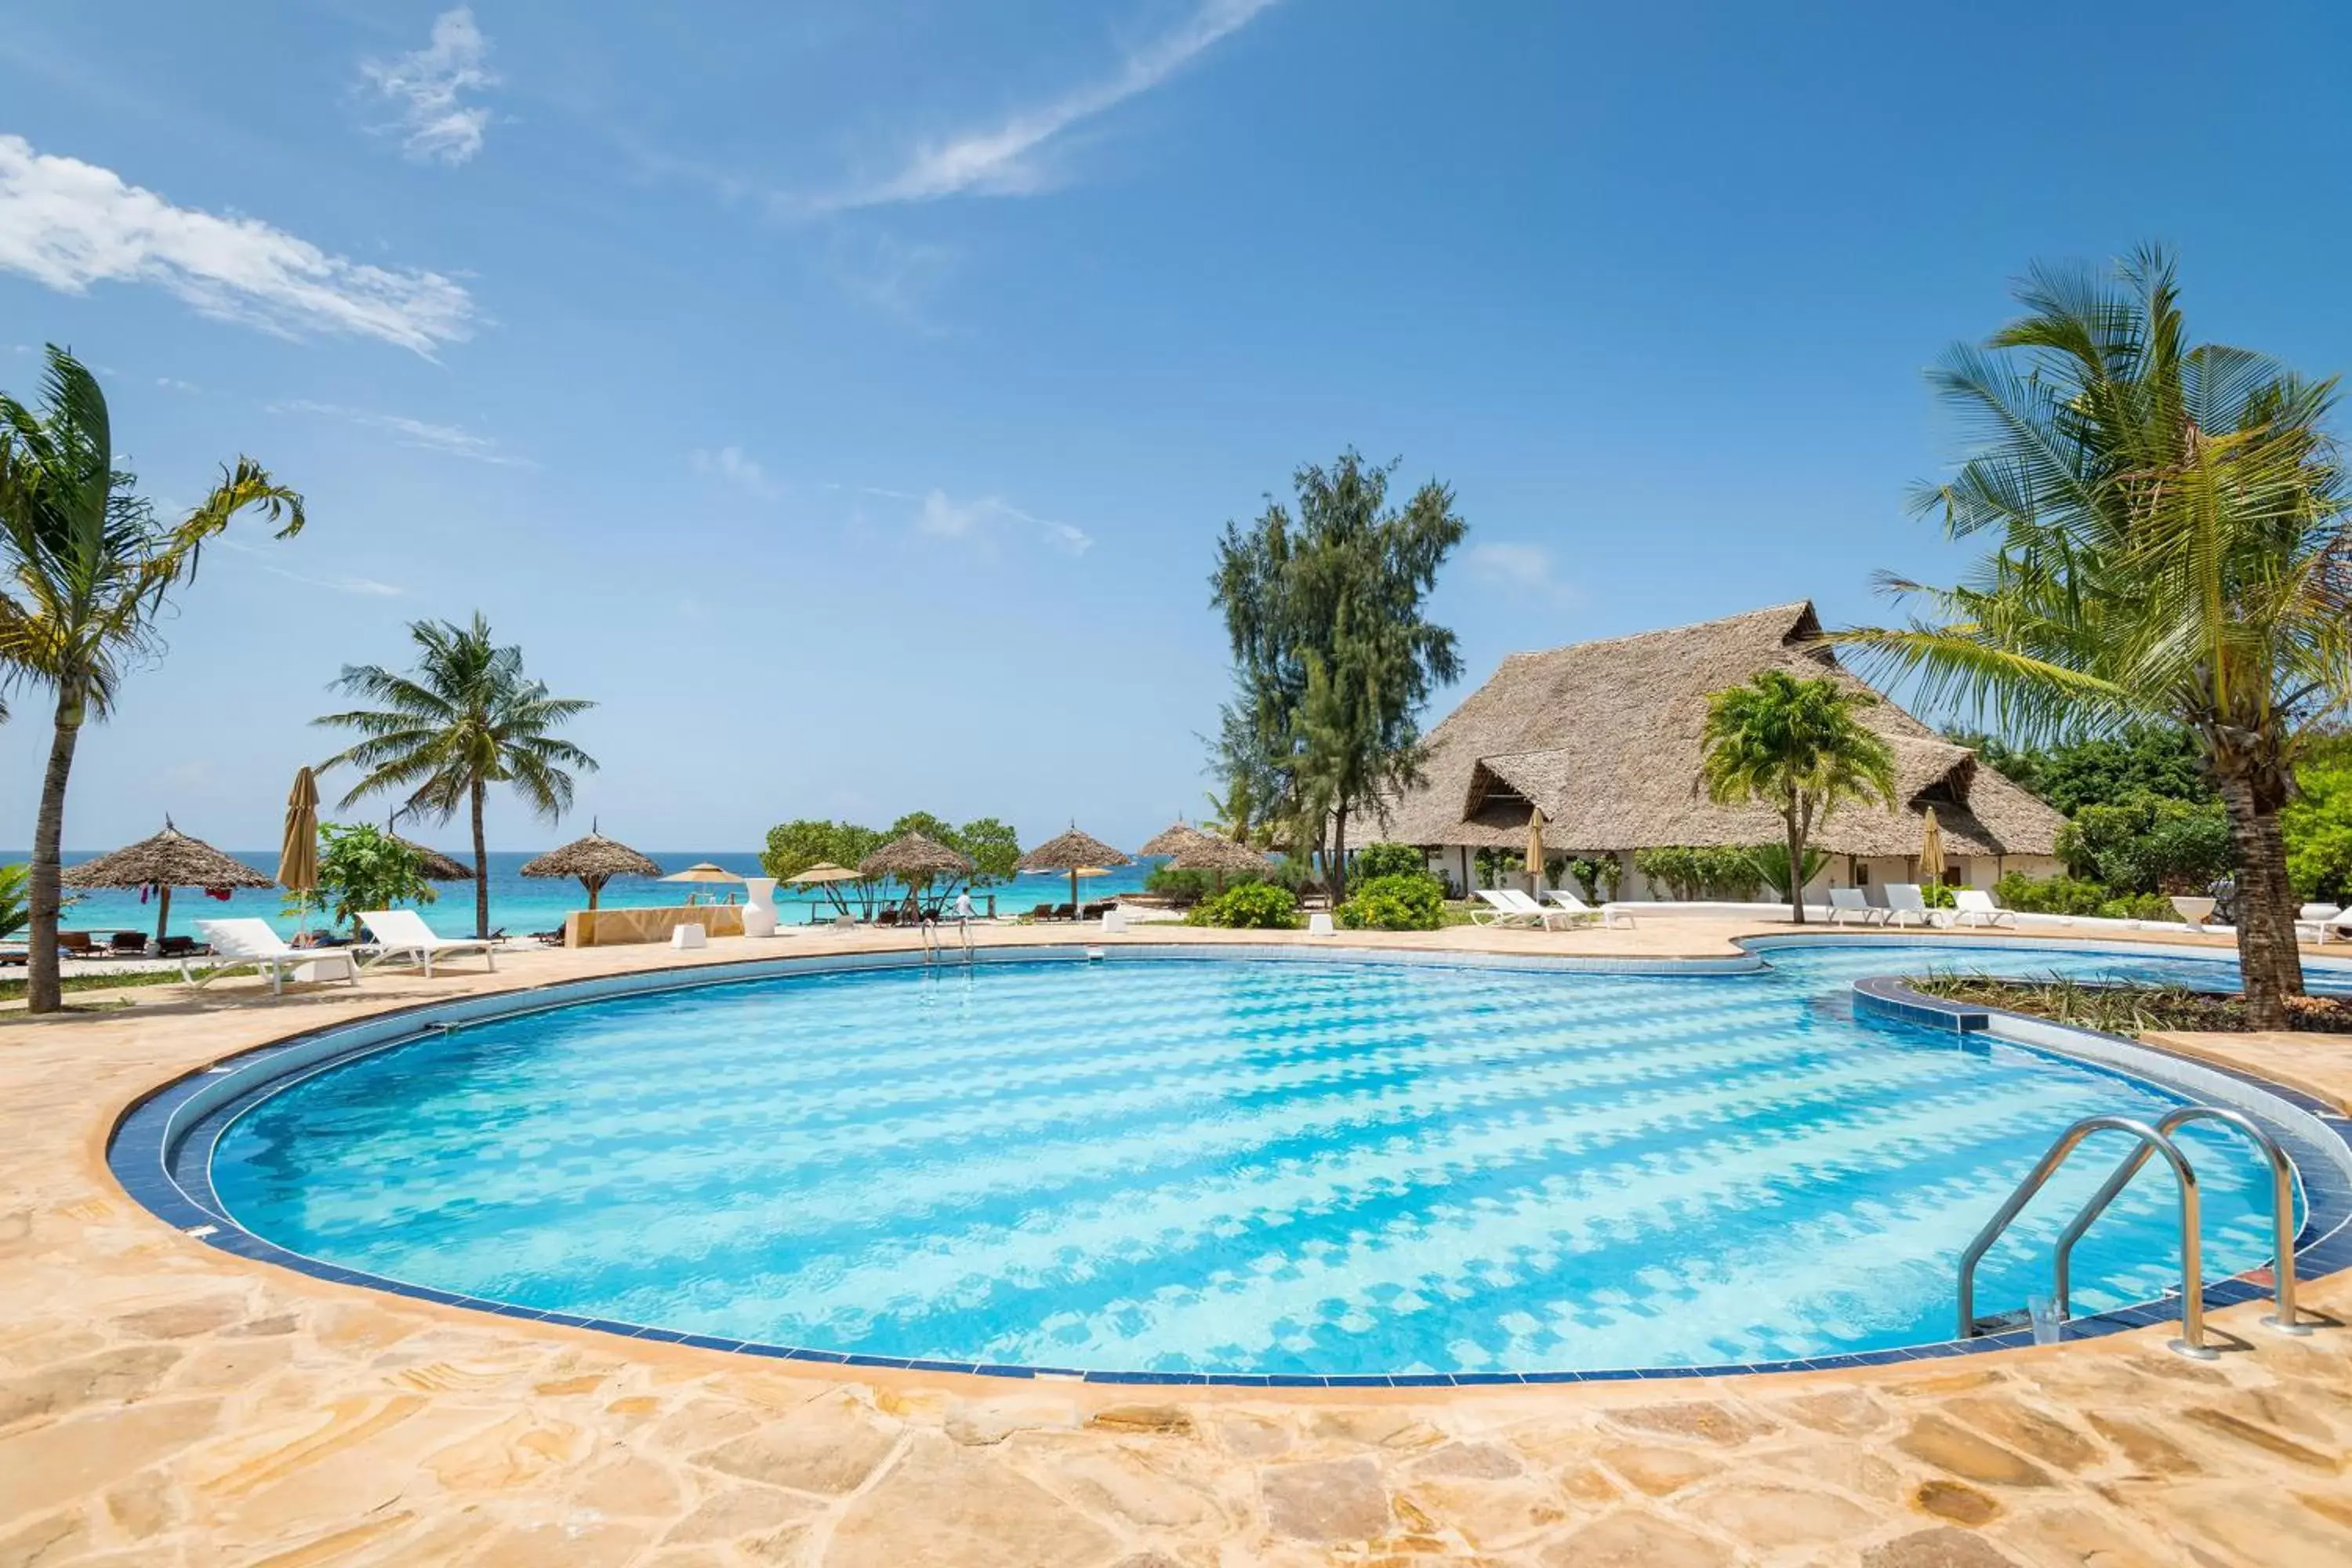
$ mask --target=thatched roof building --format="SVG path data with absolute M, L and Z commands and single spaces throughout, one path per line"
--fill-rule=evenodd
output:
M 1808 601 L 1680 627 L 1512 656 L 1428 736 L 1423 783 L 1388 805 L 1382 836 L 1434 849 L 1524 848 L 1531 808 L 1544 813 L 1544 842 L 1553 850 L 1595 855 L 1654 847 L 1756 845 L 1779 841 L 1780 820 L 1767 806 L 1717 806 L 1696 788 L 1709 696 L 1774 668 L 1805 679 L 1824 674 L 1878 700 L 1858 716 L 1888 742 L 1895 756 L 1898 805 L 1892 810 L 1848 803 L 1815 828 L 1813 844 L 1834 854 L 1863 858 L 1916 855 L 1928 806 L 1937 811 L 1948 855 L 1999 865 L 2010 857 L 2042 861 L 2053 855 L 2061 816 L 1895 705 L 1839 664 Z

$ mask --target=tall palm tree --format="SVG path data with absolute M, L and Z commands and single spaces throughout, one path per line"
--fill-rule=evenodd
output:
M 2027 313 L 1979 347 L 1955 346 L 1930 374 L 1935 387 L 1969 420 L 1976 448 L 1948 484 L 1922 488 L 1914 505 L 1956 539 L 1990 534 L 1993 548 L 1959 586 L 1936 590 L 1891 577 L 1885 585 L 1926 607 L 1908 626 L 1838 634 L 1918 682 L 1925 699 L 1972 707 L 2016 740 L 2116 731 L 2150 719 L 2187 729 L 2227 809 L 2242 868 L 2237 940 L 2252 1026 L 2283 1027 L 2302 980 L 2279 819 L 2306 735 L 2342 707 L 2352 686 L 2352 551 L 2345 474 L 2326 426 L 2336 383 L 2309 383 L 2269 358 L 2233 347 L 2186 344 L 2173 260 L 2149 248 L 2117 265 L 2112 279 L 2037 268 L 2017 290 Z
M 1813 828 L 1842 804 L 1856 799 L 1892 805 L 1895 793 L 1892 753 L 1885 740 L 1859 721 L 1856 712 L 1875 701 L 1868 693 L 1844 688 L 1828 675 L 1801 679 L 1783 670 L 1768 669 L 1744 684 L 1712 694 L 1704 732 L 1699 784 L 1717 805 L 1769 804 L 1783 819 L 1792 920 L 1803 924 L 1808 840 Z
M 430 621 L 413 623 L 408 630 L 419 651 L 415 669 L 402 675 L 374 665 L 345 667 L 334 688 L 380 705 L 321 717 L 314 723 L 356 731 L 364 738 L 320 764 L 321 772 L 348 764 L 365 771 L 340 802 L 343 808 L 375 794 L 400 793 L 404 811 L 446 823 L 462 805 L 469 810 L 473 839 L 478 937 L 488 935 L 488 887 L 483 810 L 490 784 L 509 783 L 534 814 L 552 823 L 572 806 L 574 786 L 571 770 L 593 772 L 594 759 L 551 732 L 594 705 L 591 700 L 552 698 L 542 682 L 525 677 L 520 647 L 495 644 L 487 620 L 477 611 L 468 626 Z
M 248 508 L 261 510 L 286 538 L 304 525 L 303 499 L 242 456 L 198 506 L 176 524 L 165 524 L 135 491 L 136 477 L 116 468 L 107 403 L 96 378 L 68 353 L 51 344 L 37 408 L 0 393 L 0 685 L 45 687 L 54 697 L 52 737 L 37 818 L 28 880 L 28 1010 L 52 1012 L 63 1004 L 56 938 L 60 910 L 60 855 L 65 802 L 80 729 L 110 714 L 129 668 L 160 650 L 154 625 L 173 588 L 194 575 L 204 544 Z

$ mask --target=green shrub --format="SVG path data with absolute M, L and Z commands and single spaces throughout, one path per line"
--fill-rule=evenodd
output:
M 1188 925 L 1239 929 L 1296 929 L 1299 926 L 1297 897 L 1287 889 L 1268 882 L 1252 881 L 1236 885 L 1196 906 L 1187 917 Z
M 1579 858 L 1570 862 L 1567 871 L 1573 879 L 1581 897 L 1587 903 L 1597 903 L 1603 900 L 1598 887 L 1604 868 L 1599 860 L 1587 858 Z
M 1444 923 L 1444 884 L 1423 872 L 1380 877 L 1355 885 L 1348 900 L 1336 910 L 1339 924 L 1352 930 L 1428 931 L 1440 929 Z
M 1354 852 L 1349 864 L 1349 882 L 1368 882 L 1399 876 L 1427 875 L 1427 858 L 1423 851 L 1412 846 L 1391 842 L 1375 842 Z
M 1788 887 L 1788 853 L 1785 844 L 1760 846 L 1749 852 L 1757 875 L 1770 890 L 1776 900 L 1788 900 L 1792 897 Z M 1809 847 L 1804 850 L 1801 865 L 1803 883 L 1809 886 L 1830 862 L 1828 852 Z
M 29 865 L 25 863 L 0 865 L 0 939 L 13 937 L 29 922 L 28 891 Z
M 2074 916 L 2095 916 L 2113 895 L 2100 883 L 2067 877 L 2036 879 L 2013 871 L 2001 877 L 1994 889 L 1996 901 L 2003 907 L 2016 911 Z
M 2198 892 L 2234 866 L 2236 855 L 2225 812 L 2218 803 L 2193 804 L 2142 792 L 2116 803 L 2084 804 L 2059 835 L 2056 849 L 2073 876 L 2095 879 L 2122 893 Z
M 2325 755 L 2297 769 L 2298 795 L 2283 809 L 2280 818 L 2291 882 L 2299 897 L 2344 904 L 2352 901 L 2352 767 Z
M 2124 895 L 2108 900 L 2100 906 L 2098 914 L 2106 919 L 2167 921 L 2178 921 L 2181 918 L 2166 895 L 2153 893 Z
M 1763 880 L 1754 850 L 1745 847 L 1661 847 L 1636 852 L 1634 866 L 1654 887 L 1664 884 L 1671 898 L 1680 902 L 1699 900 L 1741 902 L 1754 901 Z

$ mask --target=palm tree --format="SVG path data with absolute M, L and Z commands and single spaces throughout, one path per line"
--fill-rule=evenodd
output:
M 520 647 L 496 645 L 486 619 L 478 611 L 467 626 L 447 622 L 416 622 L 408 629 L 420 652 L 414 672 L 401 675 L 374 665 L 345 667 L 334 688 L 375 702 L 379 707 L 323 716 L 313 722 L 356 731 L 364 738 L 320 764 L 321 772 L 347 764 L 365 770 L 340 804 L 346 808 L 373 795 L 399 792 L 404 811 L 445 823 L 464 805 L 470 812 L 476 877 L 477 937 L 488 936 L 488 885 L 483 812 L 489 785 L 509 783 L 535 815 L 553 823 L 572 805 L 574 786 L 571 770 L 595 771 L 595 760 L 551 731 L 595 705 L 588 700 L 552 698 L 542 682 L 526 678 Z
M 1783 670 L 1768 669 L 1746 684 L 1716 692 L 1709 700 L 1699 784 L 1717 805 L 1768 804 L 1782 817 L 1787 852 L 1787 885 L 1794 922 L 1804 923 L 1803 892 L 1809 836 L 1839 805 L 1853 799 L 1894 803 L 1893 755 L 1885 742 L 1856 719 L 1857 710 L 1876 701 L 1867 692 L 1845 689 L 1829 675 L 1801 679 Z
M 154 627 L 173 589 L 195 574 L 203 545 L 248 507 L 261 510 L 287 538 L 304 525 L 303 499 L 242 456 L 198 506 L 176 524 L 165 524 L 135 491 L 135 477 L 116 468 L 106 398 L 94 376 L 68 353 L 50 344 L 37 409 L 0 393 L 0 685 L 45 687 L 54 697 L 53 729 L 29 864 L 28 1010 L 44 1014 L 62 1005 L 57 934 L 60 908 L 60 851 L 66 795 L 80 729 L 110 714 L 129 668 L 161 647 Z
M 1990 532 L 1996 543 L 1961 585 L 1936 590 L 1891 577 L 1885 586 L 1928 607 L 1905 627 L 1860 629 L 1838 636 L 1918 680 L 1925 699 L 1972 707 L 2020 741 L 2117 732 L 2149 719 L 2188 730 L 2227 809 L 2242 868 L 2237 934 L 2249 1020 L 2255 1028 L 2283 1027 L 2302 980 L 2279 819 L 2306 735 L 2342 707 L 2352 683 L 2352 564 L 2345 477 L 2326 426 L 2336 383 L 2308 383 L 2266 356 L 2222 345 L 2186 346 L 2173 261 L 2151 248 L 2117 266 L 2114 279 L 2037 269 L 2017 290 L 2027 313 L 1979 348 L 1952 348 L 1930 377 L 1979 436 L 1975 450 L 1948 483 L 1922 489 L 1914 505 L 1956 539 Z

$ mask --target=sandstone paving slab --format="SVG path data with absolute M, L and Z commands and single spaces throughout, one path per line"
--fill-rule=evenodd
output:
M 0 1030 L 0 1568 L 118 1563 L 153 1568 L 649 1563 L 671 1568 L 1032 1563 L 1065 1568 L 1192 1568 L 1325 1563 L 1948 1568 L 2196 1568 L 2352 1563 L 2352 1329 L 2290 1341 L 2259 1328 L 2260 1306 L 2217 1311 L 2213 1323 L 2244 1346 L 2207 1367 L 2166 1353 L 2161 1328 L 2079 1346 L 1838 1373 L 1478 1391 L 1149 1391 L 777 1365 L 383 1298 L 240 1261 L 182 1237 L 123 1198 L 101 1163 L 105 1130 L 130 1099 L 175 1074 L 278 1035 L 389 1005 L 649 964 L 697 963 L 781 950 L 737 942 L 698 953 L 522 954 L 495 975 L 382 980 L 276 1004 L 235 994 Z M 2314 1309 L 2352 1319 L 2352 1287 L 2334 1279 L 2312 1286 Z M 2352 1069 L 2305 1050 L 2297 1068 L 2352 1087 Z M 1570 951 L 1570 938 L 1517 933 L 1507 951 Z M 1728 934 L 1710 929 L 1672 937 L 1702 949 Z

